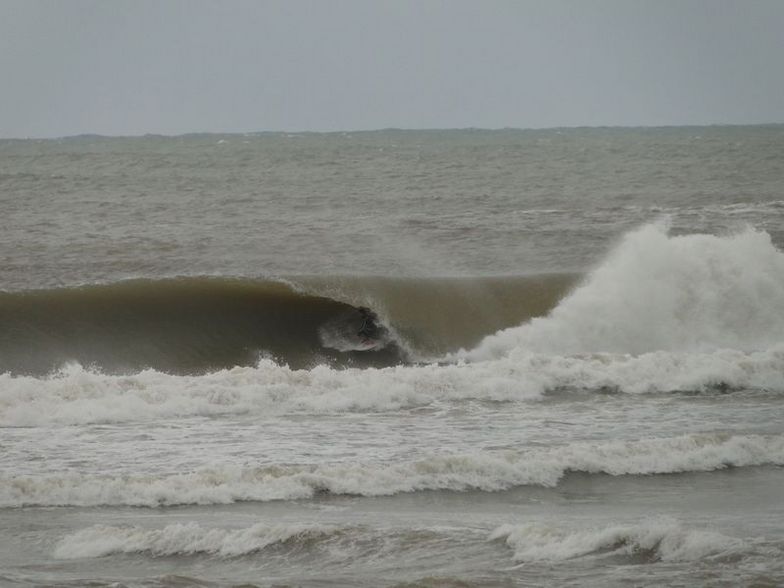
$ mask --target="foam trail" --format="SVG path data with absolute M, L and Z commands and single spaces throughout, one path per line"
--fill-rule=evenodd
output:
M 555 487 L 567 472 L 621 476 L 713 471 L 725 468 L 784 464 L 784 436 L 706 434 L 627 441 L 575 442 L 559 447 L 530 449 L 518 451 L 488 451 L 451 455 L 435 454 L 418 460 L 395 463 L 339 463 L 308 466 L 269 465 L 256 467 L 223 465 L 175 475 L 150 475 L 104 476 L 92 474 L 66 473 L 38 476 L 0 476 L 0 507 L 129 505 L 149 507 L 188 504 L 224 504 L 239 501 L 261 501 L 307 499 L 319 494 L 382 496 L 430 490 L 465 490 L 498 491 L 525 485 Z
M 724 237 L 709 235 L 670 236 L 664 223 L 656 223 L 627 234 L 605 261 L 546 317 L 533 319 L 522 326 L 506 329 L 484 339 L 475 349 L 459 355 L 472 361 L 504 356 L 517 349 L 540 353 L 570 354 L 604 352 L 639 354 L 661 350 L 702 352 L 723 349 L 750 351 L 768 349 L 784 340 L 784 254 L 776 249 L 767 233 L 751 229 Z

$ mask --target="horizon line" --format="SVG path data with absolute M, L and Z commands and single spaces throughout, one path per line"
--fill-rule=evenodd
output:
M 612 130 L 698 128 L 739 127 L 769 127 L 784 126 L 784 122 L 763 122 L 761 123 L 731 123 L 624 125 L 589 125 L 530 127 L 427 127 L 423 128 L 385 127 L 369 129 L 335 130 L 268 130 L 246 131 L 191 131 L 173 134 L 150 132 L 134 134 L 108 134 L 87 132 L 66 135 L 46 136 L 32 136 L 22 137 L 18 136 L 0 137 L 0 141 L 27 141 L 31 140 L 50 141 L 85 138 L 114 139 L 167 138 L 176 138 L 200 136 L 249 136 L 272 135 L 341 135 L 389 132 L 460 132 L 473 131 L 477 132 L 532 131 L 593 130 L 607 129 Z

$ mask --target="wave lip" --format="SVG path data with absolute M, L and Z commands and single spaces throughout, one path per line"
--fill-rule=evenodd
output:
M 432 490 L 468 491 L 477 490 L 490 492 L 528 485 L 555 487 L 568 472 L 621 476 L 713 471 L 730 467 L 784 465 L 784 436 L 734 435 L 718 433 L 706 433 L 667 438 L 653 438 L 628 441 L 577 442 L 558 447 L 510 451 L 490 451 L 452 455 L 434 455 L 413 461 L 391 464 L 366 463 L 307 466 L 270 466 L 256 467 L 222 466 L 169 476 L 135 475 L 109 477 L 74 473 L 42 476 L 0 476 L 0 507 L 125 505 L 154 507 L 190 504 L 224 504 L 233 502 L 308 499 L 318 494 L 381 496 Z
M 516 562 L 554 562 L 589 556 L 618 555 L 643 557 L 648 561 L 681 562 L 696 561 L 701 559 L 742 555 L 750 550 L 751 545 L 748 541 L 724 535 L 714 531 L 686 528 L 675 519 L 661 518 L 646 521 L 631 525 L 610 526 L 602 528 L 573 530 L 541 523 L 533 523 L 518 525 L 504 525 L 491 532 L 489 540 L 503 540 L 514 552 L 513 557 Z

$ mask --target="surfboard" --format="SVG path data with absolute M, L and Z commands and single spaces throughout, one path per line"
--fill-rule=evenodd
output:
M 360 351 L 367 351 L 379 348 L 382 344 L 382 340 L 364 338 L 359 340 L 359 343 L 355 350 Z

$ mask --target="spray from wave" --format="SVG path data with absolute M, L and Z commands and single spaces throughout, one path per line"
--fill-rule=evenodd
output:
M 658 351 L 681 352 L 710 352 L 721 349 L 756 351 L 768 349 L 784 340 L 784 256 L 772 243 L 767 233 L 749 228 L 739 233 L 726 236 L 702 235 L 670 236 L 666 223 L 656 223 L 627 234 L 602 264 L 546 317 L 534 319 L 520 326 L 506 329 L 486 338 L 477 347 L 456 355 L 472 361 L 503 357 L 515 351 L 564 355 L 601 352 L 638 355 Z

